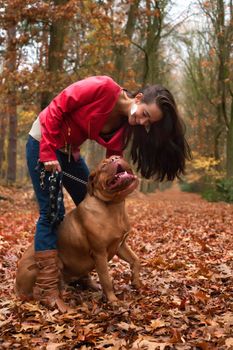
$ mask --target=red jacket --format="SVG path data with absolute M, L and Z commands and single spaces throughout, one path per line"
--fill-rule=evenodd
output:
M 69 86 L 58 95 L 52 101 L 39 115 L 40 119 L 42 137 L 40 143 L 40 161 L 44 162 L 47 161 L 56 160 L 56 150 L 62 148 L 67 144 L 72 145 L 72 153 L 76 160 L 79 156 L 79 146 L 87 139 L 94 140 L 106 148 L 107 148 L 107 156 L 114 154 L 118 154 L 122 155 L 123 137 L 124 127 L 119 129 L 107 143 L 99 135 L 111 112 L 117 100 L 122 88 L 109 77 L 105 76 L 88 77 Z

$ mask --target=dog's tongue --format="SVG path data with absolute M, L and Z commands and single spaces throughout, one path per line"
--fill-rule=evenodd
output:
M 120 187 L 125 187 L 132 183 L 132 182 L 135 178 L 136 177 L 132 174 L 130 174 L 125 171 L 126 172 L 117 173 L 114 177 L 113 179 L 108 182 L 108 188 L 112 190 L 117 188 Z

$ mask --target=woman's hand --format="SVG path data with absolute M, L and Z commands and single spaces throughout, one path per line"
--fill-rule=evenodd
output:
M 44 166 L 46 171 L 53 172 L 57 171 L 59 172 L 63 171 L 61 169 L 61 167 L 58 161 L 56 160 L 52 161 L 50 161 L 44 162 Z

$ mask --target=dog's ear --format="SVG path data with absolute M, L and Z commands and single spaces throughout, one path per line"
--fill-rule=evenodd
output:
M 92 171 L 89 176 L 88 178 L 87 191 L 89 194 L 90 195 L 92 196 L 94 191 L 94 179 L 96 175 L 96 172 L 94 171 Z

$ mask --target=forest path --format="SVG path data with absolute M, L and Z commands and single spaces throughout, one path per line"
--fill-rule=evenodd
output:
M 75 309 L 75 314 L 60 315 L 57 311 L 49 311 L 35 303 L 23 303 L 15 298 L 13 287 L 17 260 L 33 238 L 34 227 L 37 215 L 36 205 L 31 199 L 32 192 L 28 190 L 5 188 L 0 187 L 0 194 L 9 199 L 0 201 L 0 272 L 1 282 L 0 315 L 0 349 L 105 349 L 197 349 L 207 350 L 220 349 L 233 349 L 233 241 L 232 237 L 233 215 L 233 205 L 222 203 L 208 203 L 195 194 L 183 193 L 175 186 L 167 191 L 145 195 L 136 191 L 127 201 L 127 208 L 132 226 L 132 232 L 128 239 L 130 245 L 141 259 L 141 277 L 143 285 L 139 292 L 131 289 L 129 284 L 130 274 L 128 265 L 115 258 L 109 263 L 116 293 L 123 304 L 115 308 L 105 302 L 102 298 L 101 292 L 84 291 L 70 287 L 65 290 L 64 297 Z M 67 200 L 67 207 L 71 208 L 71 201 Z

